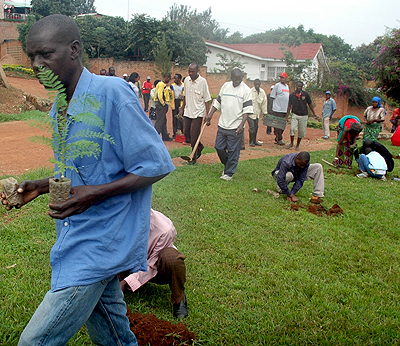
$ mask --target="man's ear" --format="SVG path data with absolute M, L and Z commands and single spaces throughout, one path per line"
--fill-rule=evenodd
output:
M 81 51 L 81 45 L 79 41 L 78 40 L 74 40 L 70 45 L 71 51 L 71 59 L 73 60 L 77 60 L 75 59 L 79 58 Z

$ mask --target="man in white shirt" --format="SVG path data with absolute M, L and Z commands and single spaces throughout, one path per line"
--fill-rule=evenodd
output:
M 240 69 L 236 68 L 231 71 L 231 81 L 224 84 L 221 89 L 217 98 L 214 102 L 211 110 L 205 119 L 208 126 L 216 110 L 221 110 L 221 113 L 218 124 L 218 130 L 215 145 L 216 150 L 221 162 L 225 166 L 223 174 L 220 178 L 224 180 L 231 180 L 236 170 L 239 160 L 241 144 L 243 136 L 244 126 L 247 120 L 249 114 L 253 114 L 252 96 L 250 88 L 246 84 L 242 82 L 243 75 Z
M 264 90 L 260 88 L 262 82 L 258 79 L 254 79 L 254 87 L 251 89 L 253 105 L 253 109 L 254 113 L 248 115 L 249 133 L 250 140 L 249 141 L 250 147 L 261 146 L 261 144 L 257 140 L 257 136 L 259 121 L 261 115 L 267 115 L 267 97 Z
M 284 71 L 280 76 L 280 82 L 275 84 L 274 88 L 272 90 L 270 95 L 273 100 L 273 107 L 272 109 L 276 117 L 282 118 L 286 119 L 288 109 L 289 99 L 290 92 L 289 87 L 286 83 L 288 74 Z M 275 127 L 275 136 L 276 134 L 275 143 L 278 145 L 284 145 L 283 138 L 283 134 L 285 127 L 283 129 Z
M 192 63 L 189 65 L 188 72 L 189 76 L 185 80 L 184 98 L 182 108 L 179 113 L 180 117 L 183 113 L 184 119 L 184 134 L 186 139 L 190 141 L 192 149 L 193 149 L 198 139 L 205 114 L 208 114 L 210 106 L 211 97 L 209 91 L 206 79 L 199 75 L 199 68 L 197 63 Z M 197 160 L 201 155 L 204 146 L 200 141 L 195 154 L 189 164 L 195 164 Z

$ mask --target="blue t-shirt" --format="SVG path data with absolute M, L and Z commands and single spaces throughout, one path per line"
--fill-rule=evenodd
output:
M 55 291 L 66 287 L 91 284 L 126 270 L 139 271 L 147 271 L 147 247 L 150 217 L 152 186 L 128 194 L 124 194 L 109 198 L 92 206 L 80 214 L 74 215 L 63 220 L 56 220 L 57 232 L 57 240 L 51 251 L 50 258 L 52 269 L 51 290 Z M 71 179 L 72 186 L 106 184 L 126 176 L 131 173 L 142 177 L 152 177 L 170 173 L 174 168 L 169 153 L 143 110 L 137 97 L 127 82 L 119 78 L 109 78 L 95 75 L 84 69 L 74 92 L 73 99 L 82 95 L 93 95 L 102 104 L 100 110 L 93 112 L 105 122 L 105 133 L 114 138 L 115 144 L 99 139 L 92 139 L 99 143 L 102 151 L 99 158 L 90 157 L 78 158 L 68 163 L 75 166 L 79 172 L 68 170 L 66 176 Z M 89 127 L 79 122 L 72 125 L 69 136 Z M 73 114 L 78 109 L 71 106 L 67 114 Z M 49 115 L 54 116 L 54 107 Z M 92 130 L 99 131 L 95 126 Z
M 322 112 L 322 116 L 323 118 L 330 117 L 331 113 L 337 109 L 336 103 L 333 98 L 329 98 L 329 100 L 325 100 L 324 103 Z

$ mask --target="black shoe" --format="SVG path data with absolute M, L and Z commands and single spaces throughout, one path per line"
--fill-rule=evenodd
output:
M 255 147 L 256 144 L 254 143 L 250 143 L 250 147 Z
M 196 160 L 200 158 L 202 154 L 202 152 L 199 152 L 196 156 Z
M 162 140 L 165 141 L 170 141 L 174 140 L 170 137 L 167 138 Z
M 193 161 L 188 161 L 188 164 L 191 165 L 195 165 L 196 164 L 196 160 L 191 160 Z
M 184 296 L 181 302 L 173 305 L 173 316 L 176 318 L 184 318 L 188 316 L 188 310 L 187 305 L 186 296 L 184 293 Z

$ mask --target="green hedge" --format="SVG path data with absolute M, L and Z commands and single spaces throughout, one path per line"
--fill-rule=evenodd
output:
M 35 74 L 32 68 L 27 68 L 22 65 L 7 64 L 3 64 L 2 67 L 4 71 L 12 71 L 19 72 L 35 77 Z

